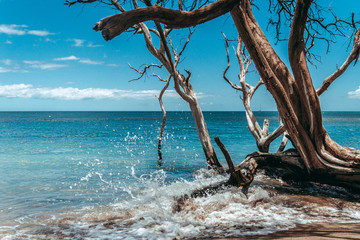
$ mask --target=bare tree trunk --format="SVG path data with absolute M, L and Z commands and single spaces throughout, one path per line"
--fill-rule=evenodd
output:
M 162 164 L 162 155 L 161 146 L 163 134 L 164 131 L 167 118 L 167 113 L 163 104 L 162 98 L 169 85 L 171 77 L 170 76 L 167 80 L 167 81 L 158 98 L 161 109 L 163 114 L 161 127 L 158 139 L 158 165 L 161 166 Z
M 333 182 L 347 184 L 353 186 L 360 184 L 360 150 L 342 147 L 335 143 L 328 135 L 322 124 L 322 116 L 318 96 L 313 86 L 306 62 L 303 37 L 307 14 L 311 1 L 303 0 L 298 0 L 294 15 L 289 42 L 289 57 L 294 77 L 293 77 L 288 69 L 275 52 L 261 30 L 252 13 L 250 1 L 244 0 L 239 6 L 232 9 L 231 14 L 239 33 L 247 48 L 267 88 L 273 96 L 277 104 L 278 109 L 293 144 L 296 148 L 304 162 L 309 176 L 320 181 Z
M 189 106 L 192 113 L 193 118 L 195 122 L 200 142 L 207 160 L 208 164 L 213 167 L 222 167 L 218 160 L 212 143 L 209 134 L 205 120 L 196 97 L 193 97 L 194 101 L 189 102 Z M 192 92 L 193 96 L 196 96 L 194 92 Z

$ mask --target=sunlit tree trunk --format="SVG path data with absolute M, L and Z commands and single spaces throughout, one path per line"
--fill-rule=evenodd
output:
M 239 6 L 232 9 L 231 14 L 239 33 L 247 48 L 267 88 L 274 98 L 276 102 L 279 112 L 293 144 L 298 151 L 305 165 L 309 175 L 320 181 L 334 182 L 352 185 L 356 187 L 360 181 L 360 151 L 355 149 L 343 147 L 337 144 L 330 138 L 322 124 L 322 117 L 319 100 L 318 96 L 314 88 L 305 57 L 305 46 L 303 38 L 305 23 L 306 25 L 307 13 L 312 1 L 298 0 L 291 28 L 291 32 L 289 40 L 289 58 L 293 74 L 293 77 L 288 69 L 272 48 L 252 14 L 250 1 L 244 0 Z

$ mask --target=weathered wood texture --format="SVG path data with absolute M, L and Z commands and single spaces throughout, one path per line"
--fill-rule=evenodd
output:
M 198 25 L 218 17 L 230 11 L 234 6 L 238 4 L 240 0 L 219 0 L 214 3 L 190 12 L 174 10 L 157 6 L 153 6 L 137 9 L 107 17 L 97 22 L 94 28 L 95 31 L 102 31 L 102 34 L 105 40 L 110 40 L 119 35 L 134 25 L 142 22 L 151 20 L 165 24 L 170 28 L 185 28 Z

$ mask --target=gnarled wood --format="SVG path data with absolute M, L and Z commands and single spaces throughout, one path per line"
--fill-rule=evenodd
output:
M 224 145 L 221 141 L 219 137 L 215 136 L 217 137 L 214 137 L 215 141 L 223 153 L 227 162 L 232 178 L 230 178 L 234 180 L 234 185 L 235 183 L 238 187 L 247 185 L 249 184 L 244 176 L 241 171 L 241 169 L 239 169 L 236 171 L 234 167 L 233 162 L 229 153 Z
M 233 9 L 231 13 L 238 30 L 267 88 L 273 96 L 277 104 L 280 115 L 284 123 L 292 142 L 302 157 L 306 166 L 307 171 L 313 176 L 317 176 L 323 180 L 327 177 L 329 182 L 338 179 L 345 179 L 340 176 L 347 176 L 352 175 L 353 181 L 359 181 L 357 176 L 360 175 L 358 164 L 359 155 L 356 156 L 356 150 L 351 150 L 336 145 L 328 136 L 322 124 L 321 117 L 321 110 L 317 94 L 312 84 L 311 77 L 306 64 L 303 38 L 304 26 L 306 20 L 308 7 L 311 2 L 299 0 L 294 14 L 291 33 L 289 41 L 289 56 L 292 69 L 294 73 L 294 78 L 275 52 L 262 32 L 251 12 L 251 6 L 249 1 L 245 1 L 240 6 Z
M 102 34 L 105 40 L 110 40 L 119 35 L 134 25 L 146 21 L 151 20 L 165 24 L 171 28 L 185 28 L 198 25 L 218 17 L 228 12 L 241 1 L 239 0 L 219 0 L 214 3 L 193 11 L 188 12 L 175 10 L 157 6 L 153 6 L 135 9 L 130 11 L 114 15 L 103 19 L 96 23 L 94 29 L 96 31 L 102 31 Z

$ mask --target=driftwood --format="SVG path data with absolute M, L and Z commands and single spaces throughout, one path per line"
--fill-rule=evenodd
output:
M 246 156 L 246 158 L 238 165 L 234 167 L 230 156 L 225 147 L 220 147 L 222 144 L 219 138 L 216 137 L 216 141 L 226 157 L 228 163 L 231 162 L 229 165 L 229 169 L 225 169 L 230 173 L 229 179 L 203 188 L 192 191 L 190 194 L 182 196 L 176 199 L 176 203 L 173 207 L 173 211 L 176 212 L 181 211 L 186 201 L 192 198 L 203 197 L 215 194 L 220 191 L 222 191 L 235 186 L 242 190 L 246 194 L 249 187 L 253 181 L 258 170 L 263 170 L 266 175 L 283 179 L 285 181 L 307 181 L 311 180 L 309 175 L 298 152 L 294 149 L 290 149 L 279 153 L 268 153 L 254 152 Z

